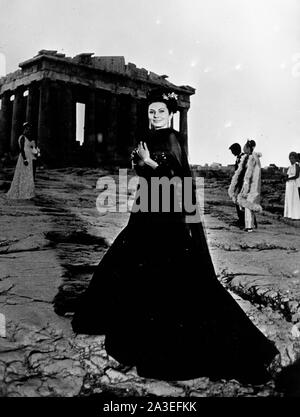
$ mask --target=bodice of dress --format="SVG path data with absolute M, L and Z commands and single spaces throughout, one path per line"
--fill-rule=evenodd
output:
M 299 172 L 299 176 L 296 180 L 296 183 L 299 189 L 300 187 L 300 174 Z M 296 162 L 297 165 L 300 169 L 300 163 L 298 162 Z M 296 173 L 296 168 L 295 171 Z
M 21 150 L 21 139 L 24 138 L 24 152 L 27 160 L 29 160 L 36 159 L 37 149 L 34 141 L 29 141 L 29 140 L 26 136 L 22 135 L 21 135 L 18 140 L 19 147 Z
M 179 133 L 172 129 L 161 129 L 156 131 L 150 131 L 149 135 L 145 141 L 150 153 L 150 157 L 159 165 L 155 169 L 142 162 L 137 153 L 137 148 L 133 151 L 131 156 L 134 168 L 140 179 L 138 190 L 139 192 L 143 184 L 142 179 L 147 181 L 148 186 L 147 203 L 149 207 L 156 197 L 155 205 L 159 204 L 159 208 L 158 212 L 153 212 L 141 213 L 142 217 L 147 219 L 151 217 L 167 222 L 177 221 L 184 222 L 185 214 L 183 201 L 184 193 L 184 177 L 192 177 L 185 153 L 181 146 L 181 139 Z M 172 180 L 172 186 L 167 190 L 162 187 L 161 194 L 156 191 L 154 182 L 163 178 Z M 170 204 L 170 211 L 166 212 L 162 207 L 164 197 L 169 198 Z M 180 207 L 180 213 L 177 207 Z
M 145 178 L 153 177 L 160 177 L 164 176 L 168 177 L 190 175 L 188 164 L 181 146 L 181 138 L 179 133 L 172 129 L 168 128 L 166 129 L 161 129 L 154 131 L 150 131 L 145 141 L 149 150 L 151 159 L 158 163 L 158 167 L 154 169 L 145 164 L 141 163 L 140 159 L 137 153 L 137 148 L 132 151 L 132 161 L 137 174 Z
M 289 178 L 295 176 L 296 174 L 296 163 L 290 166 L 289 167 L 287 173 L 287 174 Z
M 287 172 L 288 178 L 293 177 L 296 175 L 296 168 L 299 167 L 299 163 L 297 162 L 296 162 L 288 168 Z M 295 186 L 300 188 L 300 174 L 299 177 L 293 180 L 291 180 L 287 182 L 287 187 L 290 184 L 295 184 L 297 185 Z

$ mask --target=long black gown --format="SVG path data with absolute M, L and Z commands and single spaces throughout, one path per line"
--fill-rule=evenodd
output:
M 106 351 L 122 364 L 136 366 L 139 376 L 167 380 L 183 380 L 206 376 L 212 379 L 236 379 L 246 383 L 263 383 L 271 379 L 266 368 L 278 352 L 273 342 L 269 341 L 255 326 L 216 277 L 201 222 L 187 223 L 185 213 L 138 213 L 131 213 L 128 224 L 117 237 L 99 264 L 87 290 L 82 297 L 72 322 L 73 329 L 76 333 L 93 334 L 105 334 Z M 153 177 L 192 176 L 179 133 L 172 129 L 161 129 L 156 131 L 150 131 L 146 141 L 151 155 L 160 165 L 155 169 L 148 166 L 137 167 L 137 173 L 149 181 Z

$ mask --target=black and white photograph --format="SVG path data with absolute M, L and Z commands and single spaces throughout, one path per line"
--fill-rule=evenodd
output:
M 0 398 L 32 398 L 31 407 L 41 399 L 75 398 L 79 405 L 92 399 L 98 414 L 168 412 L 200 415 L 202 398 L 266 398 L 281 402 L 300 394 L 300 0 L 0 0 Z

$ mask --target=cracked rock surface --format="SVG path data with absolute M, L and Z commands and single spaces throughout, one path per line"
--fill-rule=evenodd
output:
M 70 323 L 79 296 L 87 287 L 96 266 L 116 236 L 128 221 L 128 213 L 112 213 L 100 214 L 96 208 L 96 200 L 99 192 L 96 188 L 97 180 L 110 173 L 99 169 L 67 168 L 54 170 L 38 170 L 36 184 L 37 197 L 30 201 L 9 201 L 4 198 L 14 171 L 7 169 L 1 174 L 0 207 L 0 312 L 6 319 L 6 337 L 0 337 L 0 395 L 11 397 L 66 397 L 111 394 L 118 396 L 168 396 L 172 397 L 241 396 L 277 396 L 272 382 L 264 386 L 244 386 L 233 380 L 212 382 L 206 377 L 170 383 L 140 378 L 134 368 L 125 372 L 113 358 L 108 356 L 105 350 L 105 336 L 73 335 Z M 255 323 L 270 339 L 274 340 L 281 353 L 282 366 L 294 361 L 300 353 L 300 339 L 292 335 L 291 327 L 300 321 L 300 238 L 298 225 L 285 223 L 279 214 L 264 212 L 258 216 L 258 230 L 251 234 L 244 233 L 231 224 L 235 217 L 235 208 L 228 200 L 226 192 L 229 179 L 212 177 L 205 180 L 205 226 L 211 253 L 219 279 Z M 282 201 L 269 191 L 272 198 L 279 207 Z

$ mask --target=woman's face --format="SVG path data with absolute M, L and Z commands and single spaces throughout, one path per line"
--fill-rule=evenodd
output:
M 245 144 L 243 148 L 243 152 L 247 154 L 250 154 L 251 150 L 249 146 L 246 144 Z
M 295 155 L 290 155 L 289 158 L 291 164 L 294 164 L 296 162 L 296 158 Z
M 165 128 L 169 127 L 170 121 L 172 117 L 172 114 L 170 114 L 168 109 L 165 103 L 161 102 L 155 102 L 151 104 L 150 104 L 148 108 L 148 117 L 151 124 L 154 128 L 154 129 L 158 129 Z
M 24 129 L 24 135 L 30 135 L 31 131 L 31 130 L 30 126 L 26 126 Z

